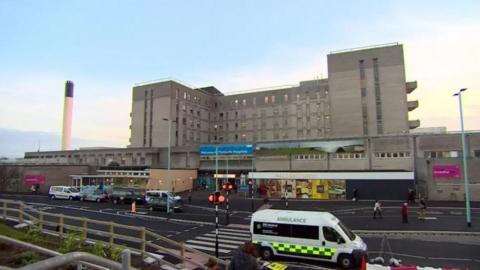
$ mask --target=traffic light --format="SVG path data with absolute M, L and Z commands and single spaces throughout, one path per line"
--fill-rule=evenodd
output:
M 226 183 L 222 185 L 222 188 L 225 190 L 229 191 L 233 189 L 233 185 L 230 183 Z
M 208 197 L 208 201 L 211 203 L 216 204 L 220 204 L 224 202 L 225 200 L 225 196 L 221 195 L 221 193 L 219 192 L 215 192 L 214 194 L 210 194 Z

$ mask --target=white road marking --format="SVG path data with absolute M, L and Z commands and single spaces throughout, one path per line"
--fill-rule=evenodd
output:
M 215 252 L 215 248 L 201 246 L 189 244 L 186 244 L 187 247 L 194 248 L 194 249 L 210 251 Z M 219 253 L 230 253 L 230 250 L 222 249 L 220 248 L 218 249 Z
M 250 231 L 246 230 L 230 229 L 222 228 L 218 229 L 221 231 L 232 232 L 236 232 L 246 234 L 250 234 Z
M 215 242 L 209 242 L 197 240 L 189 240 L 185 242 L 188 243 L 190 243 L 203 245 L 210 246 L 215 246 Z M 219 242 L 219 247 L 235 249 L 239 247 L 237 246 L 231 245 L 220 243 L 220 240 Z
M 219 234 L 219 236 L 217 237 L 221 238 L 237 240 L 243 240 L 245 241 L 250 239 L 250 237 L 246 238 L 247 237 L 239 237 L 223 235 Z M 215 234 L 213 233 L 207 233 L 209 234 L 204 234 L 204 236 L 215 237 Z
M 220 242 L 225 243 L 236 244 L 240 245 L 244 244 L 245 241 L 238 241 L 223 239 L 219 239 Z M 211 241 L 215 241 L 215 238 L 210 237 L 198 236 L 200 237 L 196 237 L 195 239 Z

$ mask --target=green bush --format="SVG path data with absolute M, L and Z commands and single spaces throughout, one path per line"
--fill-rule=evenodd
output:
M 65 236 L 62 246 L 57 250 L 62 253 L 67 253 L 80 250 L 81 248 L 81 233 L 79 232 L 73 231 L 69 231 Z
M 112 245 L 114 246 L 110 246 L 110 251 L 109 249 L 110 254 L 110 258 L 115 261 L 120 261 L 121 257 L 121 253 L 125 247 L 123 246 Z
M 42 260 L 42 257 L 38 254 L 32 251 L 26 251 L 15 255 L 11 258 L 10 263 L 16 265 L 22 266 L 25 265 L 29 265 L 39 261 Z
M 102 257 L 106 257 L 106 253 L 105 253 L 103 244 L 101 242 L 97 241 L 94 245 L 92 249 L 92 253 L 97 256 Z

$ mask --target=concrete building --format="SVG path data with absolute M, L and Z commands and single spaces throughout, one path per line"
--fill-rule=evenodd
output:
M 416 89 L 416 82 L 406 83 L 405 78 L 405 70 L 403 56 L 403 46 L 399 44 L 389 44 L 384 46 L 378 46 L 334 52 L 328 55 L 328 79 L 303 81 L 299 85 L 239 94 L 224 95 L 216 87 L 194 88 L 172 80 L 141 84 L 134 87 L 132 97 L 131 130 L 130 147 L 166 147 L 168 143 L 168 119 L 172 119 L 172 145 L 177 146 L 198 145 L 204 143 L 252 143 L 275 140 L 293 140 L 331 138 L 388 134 L 404 134 L 419 126 L 419 120 L 409 121 L 408 112 L 419 106 L 417 101 L 407 101 L 407 94 Z

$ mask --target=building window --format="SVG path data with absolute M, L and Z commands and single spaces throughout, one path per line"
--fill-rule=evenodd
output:
M 268 104 L 269 101 L 269 97 L 267 96 L 265 96 L 265 104 Z
M 183 99 L 187 99 L 187 93 L 185 91 L 183 94 Z
M 253 105 L 256 105 L 256 97 L 253 97 L 252 102 Z
M 243 99 L 242 101 L 242 105 L 245 106 L 246 106 L 246 99 Z
M 271 98 L 271 103 L 274 104 L 275 104 L 275 96 L 272 95 Z
M 235 102 L 235 106 L 238 106 L 238 99 L 235 99 L 234 104 Z
M 359 60 L 360 75 L 360 79 L 363 80 L 365 80 L 365 69 L 364 60 Z
M 284 97 L 284 102 L 287 103 L 288 101 L 288 94 L 285 94 Z
M 296 97 L 296 101 L 299 101 L 300 99 L 300 94 L 297 94 Z

